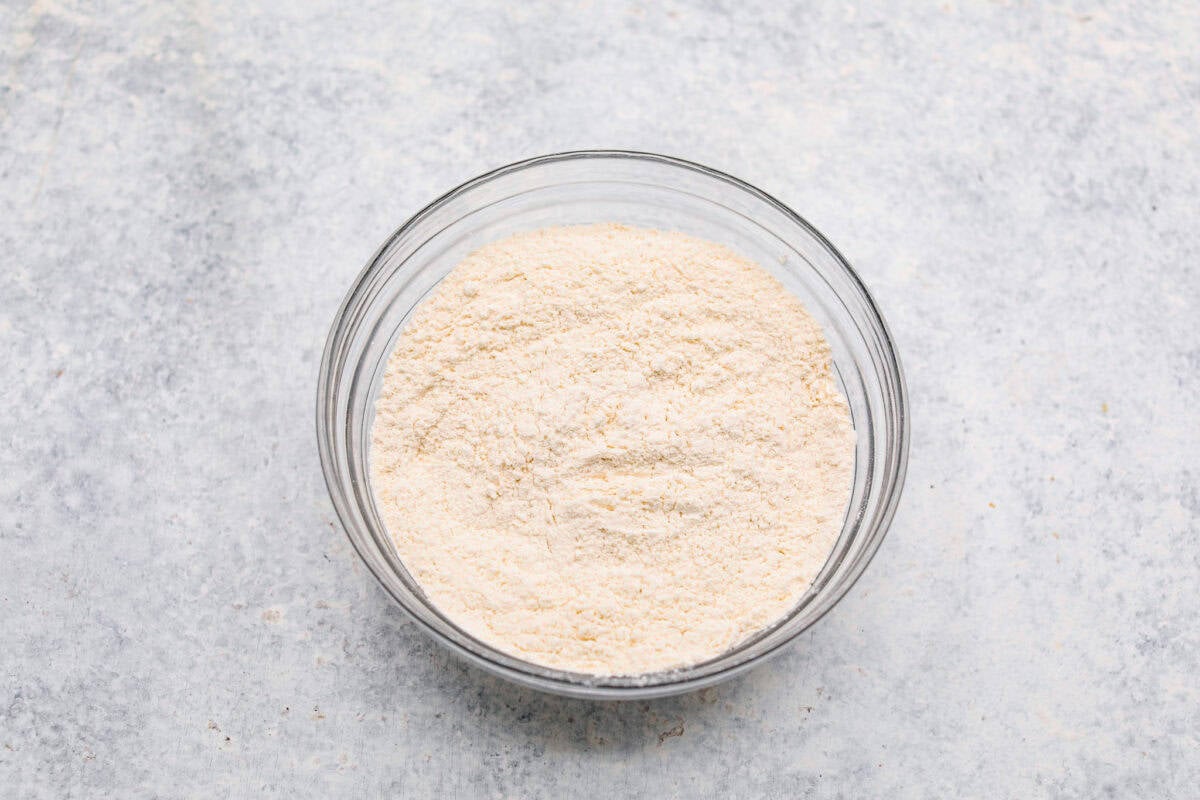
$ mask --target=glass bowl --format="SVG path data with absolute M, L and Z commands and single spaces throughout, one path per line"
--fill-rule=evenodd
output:
M 381 584 L 423 630 L 467 660 L 492 673 L 541 690 L 594 699 L 632 699 L 667 695 L 705 687 L 741 673 L 776 653 L 830 610 L 855 582 L 877 550 L 897 506 L 905 471 L 909 437 L 906 391 L 893 340 L 866 288 L 837 250 L 811 225 L 772 197 L 738 179 L 701 165 L 660 155 L 620 151 L 580 151 L 533 158 L 494 170 L 451 190 L 404 223 L 371 258 L 338 310 L 323 355 L 318 384 L 317 435 L 324 474 L 335 509 L 354 547 Z M 835 372 L 849 404 L 857 436 L 854 484 L 842 531 L 822 571 L 796 607 L 784 618 L 717 658 L 683 668 L 636 676 L 600 676 L 555 670 L 508 655 L 464 632 L 434 607 L 400 561 L 377 511 L 369 483 L 370 430 L 384 367 L 403 324 L 428 292 L 470 251 L 513 232 L 549 225 L 609 222 L 684 232 L 725 245 L 764 266 L 796 294 L 823 327 L 832 349 Z

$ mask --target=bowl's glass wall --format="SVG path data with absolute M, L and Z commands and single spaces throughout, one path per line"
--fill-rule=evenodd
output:
M 543 157 L 495 171 L 449 193 L 405 224 L 376 254 L 339 311 L 326 350 L 319 389 L 318 434 L 322 459 L 334 504 L 354 545 L 381 583 L 424 628 L 465 656 L 492 671 L 539 688 L 573 695 L 630 697 L 667 694 L 707 685 L 735 674 L 772 653 L 823 615 L 849 589 L 877 548 L 893 512 L 902 483 L 907 444 L 904 386 L 890 337 L 866 291 L 840 255 L 815 230 L 773 199 L 728 176 L 688 163 L 646 154 L 595 152 Z M 851 409 L 858 438 L 854 487 L 843 531 L 823 571 L 796 609 L 780 623 L 714 660 L 680 670 L 650 675 L 613 678 L 558 672 L 505 655 L 467 635 L 429 604 L 394 552 L 376 510 L 369 484 L 370 425 L 385 362 L 408 316 L 424 296 L 471 250 L 513 232 L 547 226 L 591 222 L 613 222 L 681 231 L 721 243 L 765 266 L 796 294 L 822 324 L 832 347 L 835 368 Z

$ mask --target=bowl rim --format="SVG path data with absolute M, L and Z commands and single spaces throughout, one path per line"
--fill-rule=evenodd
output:
M 398 226 L 372 254 L 351 284 L 333 318 L 322 354 L 317 382 L 316 425 L 319 457 L 328 494 L 345 535 L 371 574 L 409 619 L 434 640 L 471 663 L 522 685 L 561 695 L 593 699 L 639 700 L 698 690 L 735 677 L 776 656 L 837 606 L 869 566 L 890 528 L 904 488 L 911 436 L 907 384 L 893 335 L 868 288 L 843 254 L 811 223 L 777 198 L 745 181 L 727 173 L 687 159 L 644 151 L 617 149 L 589 149 L 557 152 L 523 159 L 495 168 L 461 183 L 431 201 Z M 824 247 L 858 293 L 880 336 L 879 347 L 895 380 L 894 397 L 895 446 L 885 453 L 883 478 L 891 486 L 880 507 L 875 526 L 879 534 L 869 540 L 834 597 L 805 624 L 758 654 L 707 674 L 682 678 L 682 673 L 694 667 L 680 667 L 681 680 L 639 684 L 610 684 L 565 680 L 516 668 L 463 646 L 417 615 L 393 592 L 375 564 L 349 530 L 353 527 L 334 452 L 337 402 L 330 403 L 330 388 L 342 359 L 334 359 L 344 331 L 352 321 L 346 315 L 369 284 L 381 256 L 420 223 L 453 200 L 479 186 L 509 174 L 544 165 L 587 159 L 609 159 L 650 162 L 695 172 L 731 185 L 774 208 Z M 567 677 L 572 674 L 528 662 L 533 666 Z M 672 669 L 656 675 L 671 676 Z M 481 642 L 489 651 L 496 648 Z

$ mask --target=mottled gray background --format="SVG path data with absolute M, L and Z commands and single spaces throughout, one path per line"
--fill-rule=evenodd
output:
M 625 3 L 157 3 L 0 0 L 0 787 L 5 798 L 378 796 L 447 797 L 952 796 L 1195 797 L 1200 777 L 1200 494 L 1200 8 L 1195 3 L 1082 6 L 990 2 L 933 4 Z M 364 261 L 398 223 L 449 186 L 505 162 L 549 151 L 595 146 L 643 149 L 685 156 L 743 176 L 799 209 L 845 251 L 875 293 L 899 341 L 911 388 L 914 431 L 907 494 L 881 553 L 850 597 L 785 655 L 736 682 L 680 698 L 637 704 L 586 704 L 518 689 L 465 667 L 427 642 L 366 575 L 337 526 L 320 477 L 312 424 L 318 355 L 337 304 Z

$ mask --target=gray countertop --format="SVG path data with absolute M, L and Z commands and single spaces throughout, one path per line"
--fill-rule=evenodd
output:
M 646 797 L 949 796 L 1194 797 L 1200 778 L 1200 266 L 1200 6 L 1182 3 L 1085 10 L 1056 5 L 958 2 L 914 7 L 705 3 L 383 4 L 56 2 L 0 4 L 0 633 L 0 784 L 6 797 Z M 537 153 L 596 146 L 660 151 L 707 163 L 756 183 L 806 215 L 848 255 L 876 296 L 898 340 L 910 387 L 914 430 L 906 496 L 879 556 L 843 604 L 779 658 L 730 684 L 673 699 L 621 705 L 564 700 L 517 688 L 468 668 L 427 641 L 371 580 L 341 533 L 323 488 L 313 432 L 315 376 L 328 323 L 354 275 L 391 229 L 446 188 L 489 168 Z

